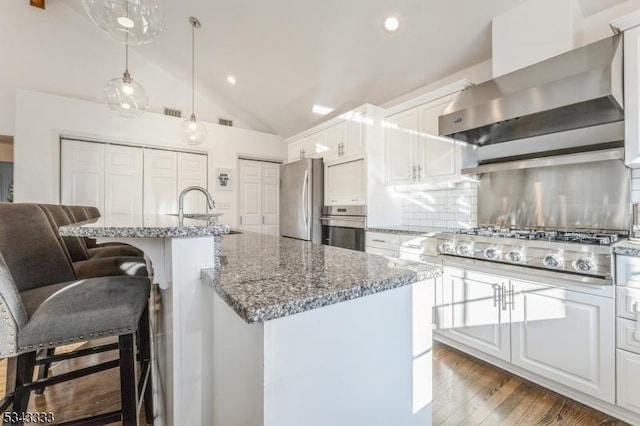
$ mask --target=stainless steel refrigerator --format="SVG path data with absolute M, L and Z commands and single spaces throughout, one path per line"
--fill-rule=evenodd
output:
M 324 200 L 323 188 L 324 182 L 324 172 L 322 159 L 304 159 L 280 166 L 280 222 L 279 227 L 281 236 L 321 243 L 322 227 L 320 219 Z

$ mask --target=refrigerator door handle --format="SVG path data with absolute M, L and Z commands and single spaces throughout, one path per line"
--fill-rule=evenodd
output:
M 306 195 L 308 188 L 308 170 L 305 170 L 305 174 L 304 179 L 302 191 L 303 210 L 305 225 L 305 230 L 308 231 L 308 211 Z

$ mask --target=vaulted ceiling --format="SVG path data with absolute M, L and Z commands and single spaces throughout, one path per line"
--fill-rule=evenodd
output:
M 519 0 L 330 0 L 315 1 L 293 0 L 208 0 L 165 0 L 165 29 L 151 45 L 139 47 L 139 52 L 165 69 L 190 81 L 191 28 L 187 17 L 196 16 L 203 26 L 196 34 L 196 77 L 198 90 L 206 90 L 225 110 L 254 129 L 276 133 L 286 138 L 310 127 L 323 119 L 310 111 L 314 103 L 344 111 L 364 103 L 380 104 L 491 57 L 491 18 L 523 2 Z M 583 10 L 593 13 L 624 0 L 580 0 Z M 391 14 L 400 20 L 400 29 L 392 34 L 383 30 L 382 21 Z M 81 11 L 78 0 L 66 0 L 71 7 Z M 236 76 L 237 85 L 228 84 L 227 75 Z

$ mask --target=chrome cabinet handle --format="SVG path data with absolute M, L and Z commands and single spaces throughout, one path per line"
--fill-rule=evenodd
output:
M 414 164 L 412 167 L 412 180 L 416 180 L 416 167 Z
M 404 247 L 419 249 L 423 247 L 422 246 L 414 244 L 404 244 Z
M 497 307 L 499 302 L 500 302 L 499 291 L 499 287 L 497 284 L 493 284 L 492 286 L 493 290 L 493 306 L 494 308 Z
M 501 295 L 502 309 L 503 311 L 507 310 L 507 294 L 506 287 L 503 282 L 501 285 Z
M 305 230 L 308 230 L 308 215 L 307 208 L 306 195 L 308 184 L 308 170 L 305 170 L 305 174 L 304 179 L 302 191 L 303 209 L 304 218 L 305 222 Z
M 422 170 L 422 168 L 419 164 L 417 167 L 418 172 L 417 173 L 417 179 L 419 179 L 423 176 L 421 176 Z
M 387 241 L 383 240 L 377 239 L 372 239 L 372 241 L 377 242 L 385 243 Z
M 510 300 L 511 310 L 515 310 L 515 295 L 513 285 L 513 283 L 510 283 L 510 291 L 509 289 Z

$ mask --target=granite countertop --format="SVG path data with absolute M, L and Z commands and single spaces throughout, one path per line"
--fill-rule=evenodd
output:
M 132 238 L 154 238 L 177 237 L 206 236 L 217 236 L 229 233 L 230 229 L 228 225 L 213 224 L 199 219 L 190 219 L 186 218 L 180 224 L 177 215 L 156 215 L 154 216 L 133 216 L 125 218 L 119 217 L 108 221 L 112 223 L 117 223 L 117 225 L 103 226 L 103 218 L 60 227 L 59 232 L 60 236 L 98 238 L 121 237 Z
M 398 225 L 396 226 L 383 226 L 369 227 L 365 230 L 368 232 L 375 232 L 396 234 L 407 235 L 418 235 L 433 234 L 439 232 L 445 232 L 449 230 L 442 228 L 411 226 Z
M 627 240 L 625 240 L 612 245 L 612 253 L 619 255 L 626 255 L 631 256 L 640 257 L 640 242 L 638 242 Z
M 219 268 L 206 269 L 202 271 L 203 279 L 212 285 L 217 293 L 236 313 L 248 323 L 258 323 L 365 296 L 407 285 L 439 276 L 442 272 L 441 267 L 431 264 L 414 263 L 397 259 L 292 239 L 253 233 L 225 235 L 222 239 L 222 254 Z

